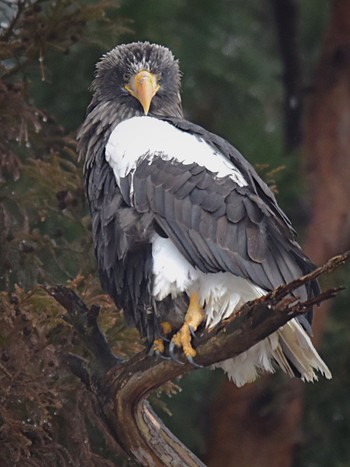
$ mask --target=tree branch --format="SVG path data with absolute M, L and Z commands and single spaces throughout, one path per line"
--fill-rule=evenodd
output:
M 93 350 L 95 363 L 89 365 L 93 373 L 88 381 L 95 381 L 95 385 L 88 388 L 94 393 L 111 434 L 128 455 L 143 465 L 152 466 L 174 465 L 189 466 L 204 466 L 202 462 L 172 435 L 153 411 L 146 399 L 150 393 L 168 381 L 193 370 L 193 366 L 186 361 L 180 364 L 171 360 L 158 359 L 149 355 L 144 351 L 125 362 L 109 357 L 110 351 L 106 351 L 105 341 L 98 329 L 96 319 L 88 319 L 89 314 L 86 307 L 71 289 L 60 286 L 47 288 L 48 292 L 65 307 L 68 312 L 66 319 L 75 325 L 83 339 L 89 336 L 87 343 Z M 201 365 L 208 366 L 235 356 L 245 351 L 275 331 L 292 318 L 307 311 L 311 305 L 317 304 L 335 296 L 341 287 L 329 289 L 314 299 L 304 302 L 290 295 L 292 291 L 323 274 L 328 273 L 347 261 L 350 255 L 350 251 L 342 255 L 336 256 L 315 271 L 275 290 L 260 299 L 245 304 L 237 314 L 211 331 L 204 331 L 195 340 L 197 351 L 196 362 Z M 79 360 L 73 358 L 75 374 L 79 374 L 77 367 Z M 86 381 L 86 368 L 84 364 L 82 381 Z

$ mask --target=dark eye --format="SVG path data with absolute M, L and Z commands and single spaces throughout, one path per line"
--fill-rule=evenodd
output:
M 122 77 L 124 82 L 128 82 L 130 79 L 130 75 L 128 73 L 124 73 Z

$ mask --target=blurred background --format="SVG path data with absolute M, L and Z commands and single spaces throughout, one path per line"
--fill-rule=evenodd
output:
M 90 223 L 82 181 L 82 164 L 75 153 L 75 138 L 90 99 L 89 86 L 93 78 L 94 66 L 102 54 L 121 43 L 146 40 L 168 46 L 179 60 L 183 75 L 182 96 L 186 118 L 226 138 L 252 163 L 275 193 L 299 234 L 299 240 L 316 265 L 350 248 L 350 2 L 346 0 L 243 0 L 162 0 L 79 1 L 69 0 L 0 0 L 0 399 L 0 464 L 4 466 L 83 466 L 128 465 L 126 460 L 115 454 L 101 434 L 97 422 L 91 419 L 83 385 L 60 365 L 56 349 L 80 350 L 74 332 L 62 319 L 62 312 L 39 284 L 68 284 L 89 304 L 101 305 L 101 324 L 116 354 L 126 357 L 143 347 L 132 330 L 125 329 L 119 313 L 99 288 L 91 240 Z M 238 390 L 217 371 L 199 370 L 177 381 L 175 386 L 153 397 L 151 403 L 168 427 L 209 466 L 272 467 L 350 467 L 350 343 L 349 288 L 336 299 L 316 310 L 314 331 L 317 347 L 333 373 L 333 380 L 307 385 L 276 374 Z M 350 285 L 348 265 L 323 280 L 322 286 Z

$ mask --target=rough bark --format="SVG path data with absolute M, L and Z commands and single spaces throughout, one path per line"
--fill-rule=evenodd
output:
M 306 176 L 309 190 L 311 218 L 305 241 L 305 249 L 316 264 L 321 264 L 326 258 L 350 247 L 350 216 L 349 211 L 350 189 L 350 159 L 349 155 L 350 139 L 350 2 L 346 0 L 336 0 L 333 4 L 332 16 L 319 64 L 316 70 L 314 81 L 313 92 L 310 97 L 305 118 L 305 150 Z M 315 336 L 318 340 L 322 334 L 329 305 L 325 304 L 320 309 L 315 320 Z
M 303 248 L 316 264 L 321 264 L 328 257 L 350 247 L 350 218 L 349 211 L 350 189 L 350 84 L 350 2 L 346 0 L 335 0 L 333 4 L 328 31 L 314 79 L 312 90 L 307 102 L 304 123 L 304 152 L 306 164 L 306 179 L 309 190 L 310 210 L 311 215 Z M 303 392 L 298 381 L 289 381 L 271 403 L 272 386 L 275 382 L 261 380 L 257 385 L 246 387 L 239 391 L 228 383 L 224 383 L 212 422 L 215 428 L 210 444 L 216 447 L 216 453 L 212 452 L 207 464 L 213 467 L 221 465 L 246 467 L 288 467 L 293 464 L 294 450 L 298 446 L 300 433 L 299 426 L 302 413 Z M 318 308 L 314 321 L 314 339 L 317 344 L 321 338 L 330 304 L 326 302 Z M 269 419 L 259 415 L 269 409 Z M 258 407 L 257 413 L 252 418 L 252 408 Z M 284 2 L 274 1 L 277 8 Z M 226 420 L 236 420 L 228 425 Z M 223 454 L 219 459 L 217 452 Z M 284 404 L 283 399 L 289 402 Z M 231 401 L 225 403 L 219 401 Z
M 65 318 L 76 330 L 89 351 L 90 357 L 87 365 L 87 360 L 74 355 L 61 355 L 62 359 L 76 376 L 80 378 L 90 392 L 100 425 L 129 458 L 149 467 L 168 465 L 183 467 L 204 466 L 202 462 L 192 453 L 166 428 L 147 402 L 148 395 L 167 381 L 193 370 L 193 366 L 185 360 L 182 365 L 172 360 L 157 359 L 148 355 L 145 351 L 138 354 L 130 360 L 125 362 L 115 358 L 112 354 L 97 326 L 97 308 L 89 310 L 86 306 L 72 290 L 62 286 L 57 286 L 46 289 L 68 312 Z M 334 258 L 323 267 L 285 286 L 279 288 L 262 298 L 246 304 L 235 317 L 222 324 L 209 333 L 204 331 L 196 340 L 197 348 L 196 364 L 204 366 L 208 366 L 239 354 L 273 332 L 289 320 L 308 309 L 312 305 L 333 297 L 339 289 L 330 289 L 311 301 L 305 302 L 290 296 L 290 292 L 302 284 L 324 273 L 329 272 L 350 258 L 350 252 L 345 255 Z
M 350 185 L 350 160 L 349 155 L 350 137 L 350 4 L 347 0 L 338 0 L 334 2 L 333 15 L 319 64 L 316 70 L 312 95 L 309 100 L 305 121 L 305 153 L 308 185 L 310 191 L 312 216 L 306 241 L 310 253 L 317 261 L 322 262 L 328 255 L 346 248 L 350 243 L 350 218 L 349 213 Z

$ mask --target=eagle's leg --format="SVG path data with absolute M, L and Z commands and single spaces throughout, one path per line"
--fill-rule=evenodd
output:
M 164 353 L 165 346 L 164 345 L 164 338 L 170 334 L 172 330 L 171 324 L 169 322 L 165 321 L 160 323 L 161 329 L 162 327 L 163 337 L 156 338 L 153 342 L 151 350 L 151 354 L 153 354 L 160 355 Z
M 191 337 L 197 329 L 199 325 L 203 322 L 205 318 L 205 314 L 203 309 L 200 304 L 199 297 L 197 293 L 193 293 L 190 297 L 189 305 L 186 313 L 184 323 L 177 333 L 173 337 L 171 341 L 171 346 L 176 346 L 182 348 L 185 355 L 191 361 L 196 354 L 196 352 L 191 343 Z

